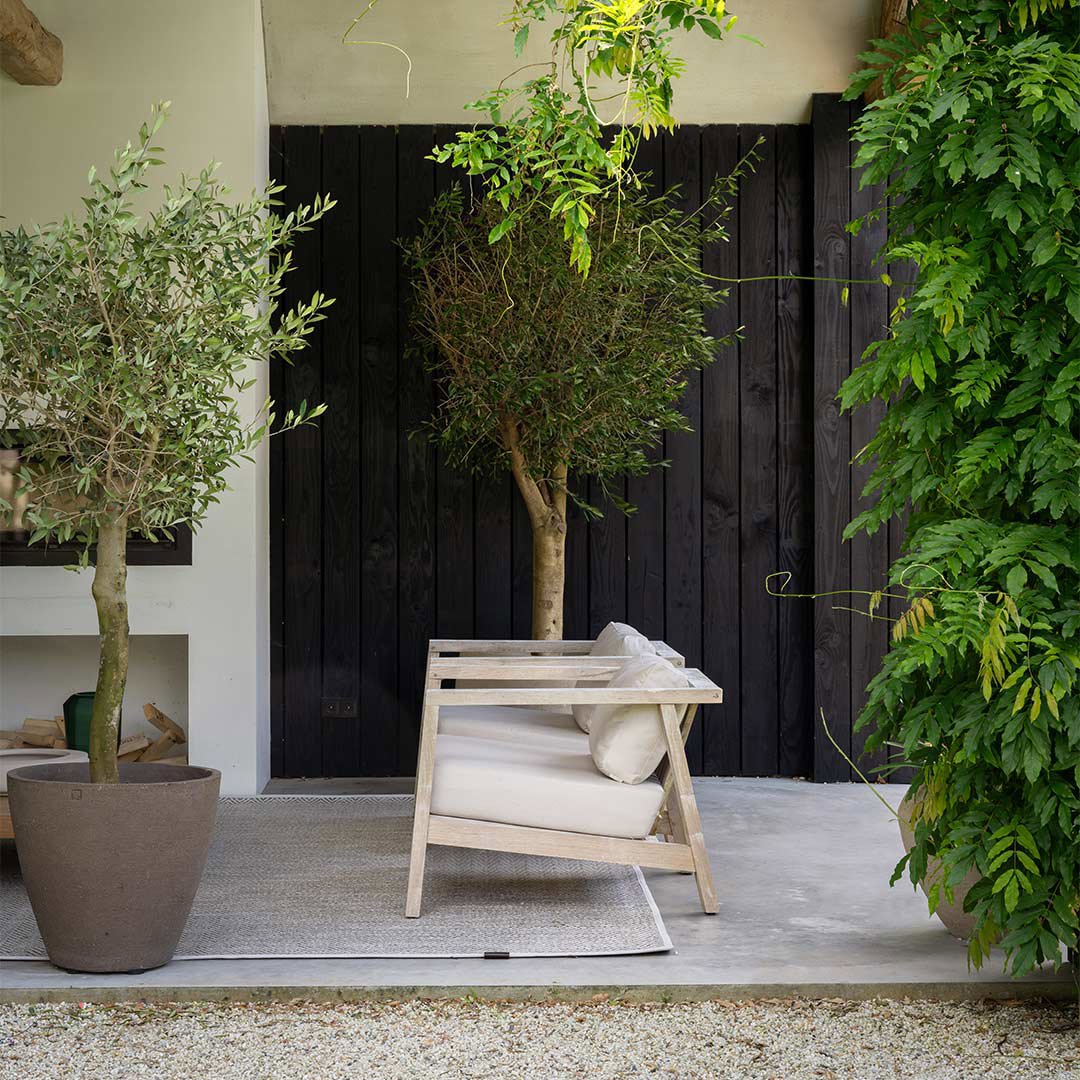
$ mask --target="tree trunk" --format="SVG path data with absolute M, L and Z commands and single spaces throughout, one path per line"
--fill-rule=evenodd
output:
M 119 779 L 116 752 L 122 705 L 127 679 L 129 656 L 129 632 L 126 590 L 127 570 L 126 557 L 127 519 L 122 516 L 101 524 L 97 538 L 96 567 L 92 590 L 97 609 L 99 630 L 99 666 L 90 731 L 90 777 L 92 783 L 116 783 Z
M 562 516 L 553 510 L 548 521 L 533 527 L 532 596 L 532 638 L 539 640 L 555 640 L 563 638 L 563 600 L 564 594 L 566 523 Z
M 517 421 L 507 415 L 500 422 L 505 447 L 509 454 L 511 470 L 530 517 L 533 542 L 532 638 L 538 640 L 559 640 L 563 634 L 563 603 L 565 572 L 565 545 L 567 526 L 567 494 L 568 466 L 564 463 L 556 465 L 550 478 L 538 480 L 531 473 L 521 449 Z

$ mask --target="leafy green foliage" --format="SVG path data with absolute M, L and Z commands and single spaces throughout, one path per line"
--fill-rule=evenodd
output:
M 943 861 L 947 893 L 975 866 L 983 876 L 966 901 L 978 921 L 969 956 L 978 965 L 998 940 L 1015 975 L 1060 958 L 1062 947 L 1077 944 L 1080 900 L 1080 234 L 1076 204 L 1080 189 L 1080 26 L 1078 0 L 921 0 L 904 35 L 874 45 L 850 91 L 852 97 L 881 76 L 887 96 L 866 109 L 855 129 L 864 183 L 889 182 L 894 207 L 884 261 L 914 260 L 919 272 L 910 296 L 894 313 L 888 337 L 872 346 L 840 392 L 845 408 L 879 398 L 890 404 L 885 418 L 862 458 L 877 461 L 867 491 L 878 498 L 847 530 L 872 532 L 910 503 L 913 510 L 904 554 L 890 572 L 893 584 L 933 604 L 928 618 L 906 618 L 869 692 L 860 723 L 876 725 L 868 746 L 898 744 L 917 771 L 916 784 L 928 793 L 906 868 L 914 881 L 925 879 L 930 858 Z
M 719 41 L 737 20 L 725 11 L 725 0 L 515 0 L 507 21 L 514 32 L 515 52 L 520 55 L 534 26 L 552 19 L 550 62 L 531 66 L 543 68 L 542 73 L 515 86 L 504 83 L 467 107 L 486 114 L 495 127 L 459 132 L 455 141 L 435 149 L 435 160 L 450 163 L 484 179 L 487 193 L 501 212 L 490 216 L 489 241 L 495 244 L 525 220 L 535 220 L 538 209 L 561 222 L 572 265 L 587 276 L 594 256 L 590 232 L 600 198 L 637 181 L 631 168 L 640 138 L 676 126 L 672 108 L 674 83 L 686 66 L 672 51 L 673 36 L 697 29 Z M 611 140 L 604 140 L 603 125 L 613 125 Z
M 123 520 L 129 530 L 147 535 L 185 522 L 197 526 L 227 486 L 227 470 L 249 455 L 275 422 L 270 400 L 252 418 L 244 416 L 237 397 L 252 387 L 251 365 L 296 353 L 331 301 L 318 294 L 292 311 L 275 314 L 292 240 L 334 204 L 325 198 L 281 218 L 270 212 L 276 187 L 237 204 L 229 202 L 213 166 L 165 191 L 163 204 L 143 221 L 136 215 L 131 198 L 147 186 L 147 171 L 162 163 L 152 142 L 166 115 L 161 105 L 136 142 L 118 150 L 108 178 L 91 175 L 82 215 L 35 229 L 0 232 L 0 438 L 21 449 L 20 487 L 33 542 L 46 539 L 94 541 L 103 522 Z M 282 430 L 307 422 L 323 410 L 304 403 L 281 420 Z M 0 514 L 13 512 L 12 500 L 0 500 Z
M 584 279 L 566 263 L 560 229 L 544 212 L 515 220 L 504 247 L 490 247 L 487 237 L 502 212 L 486 199 L 465 214 L 461 193 L 454 188 L 437 201 L 418 238 L 404 249 L 414 282 L 413 331 L 439 379 L 442 394 L 433 432 L 454 465 L 475 470 L 509 468 L 512 454 L 519 454 L 524 473 L 535 482 L 549 486 L 567 471 L 605 483 L 623 475 L 645 473 L 664 430 L 686 430 L 688 421 L 676 406 L 685 386 L 685 373 L 710 363 L 719 344 L 706 333 L 703 312 L 722 300 L 700 270 L 701 243 L 723 238 L 723 212 L 703 233 L 699 216 L 683 214 L 668 197 L 650 198 L 638 192 L 597 204 L 592 273 Z

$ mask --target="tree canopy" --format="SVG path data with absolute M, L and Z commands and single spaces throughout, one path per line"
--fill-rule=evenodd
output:
M 101 520 L 123 517 L 129 530 L 147 535 L 180 523 L 198 524 L 227 487 L 226 470 L 249 455 L 274 422 L 272 402 L 266 401 L 253 418 L 245 417 L 237 398 L 252 387 L 251 365 L 296 353 L 330 301 L 318 293 L 294 310 L 276 315 L 275 302 L 291 264 L 288 249 L 293 237 L 334 204 L 325 198 L 282 218 L 270 212 L 277 187 L 233 203 L 212 166 L 166 190 L 161 206 L 143 218 L 136 213 L 132 197 L 148 185 L 147 171 L 163 164 L 153 140 L 167 113 L 161 106 L 135 143 L 119 149 L 107 177 L 91 172 L 81 214 L 39 227 L 0 232 L 0 440 L 21 450 L 19 482 L 30 502 L 25 514 L 35 542 L 46 539 L 94 541 Z M 318 403 L 304 403 L 277 421 L 282 429 L 306 422 L 322 411 Z

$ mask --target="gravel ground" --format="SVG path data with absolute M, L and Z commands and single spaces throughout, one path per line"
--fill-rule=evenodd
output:
M 1074 1013 L 1051 1005 L 828 1000 L 654 1005 L 631 1005 L 600 1001 L 582 1005 L 437 1002 L 326 1004 L 30 1005 L 0 1006 L 0 1078 L 17 1080 L 180 1080 L 321 1080 L 414 1077 L 493 1078 L 758 1077 L 778 1080 L 911 1077 L 920 1080 L 1080 1078 L 1080 1031 Z

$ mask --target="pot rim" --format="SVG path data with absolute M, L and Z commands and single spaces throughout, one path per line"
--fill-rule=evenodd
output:
M 165 787 L 220 780 L 221 772 L 216 769 L 197 765 L 161 764 L 159 768 L 171 770 L 184 770 L 196 774 L 167 779 L 130 779 L 138 774 L 126 773 L 124 781 L 117 783 L 101 783 L 75 778 L 52 775 L 33 775 L 39 770 L 47 770 L 51 773 L 58 768 L 66 766 L 86 766 L 86 761 L 70 762 L 47 762 L 19 767 L 8 771 L 6 778 L 10 788 L 11 781 L 32 784 L 66 784 L 99 789 L 118 789 L 155 786 Z M 154 765 L 159 763 L 146 763 Z

